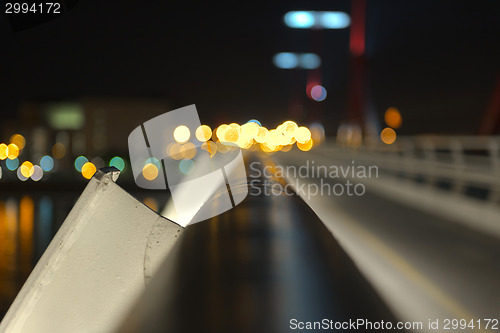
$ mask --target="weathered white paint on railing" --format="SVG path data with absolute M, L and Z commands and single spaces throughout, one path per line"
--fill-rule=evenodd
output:
M 21 332 L 75 333 L 80 332 L 111 332 L 121 322 L 131 306 L 144 289 L 145 283 L 145 274 L 150 277 L 184 229 L 157 214 L 139 202 L 113 182 L 119 173 L 115 170 L 106 173 L 99 171 L 91 180 L 31 274 L 0 325 L 0 333 Z

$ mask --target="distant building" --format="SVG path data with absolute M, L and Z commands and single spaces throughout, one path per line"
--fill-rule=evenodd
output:
M 171 109 L 172 105 L 167 99 L 155 99 L 100 97 L 85 97 L 78 100 L 70 101 L 25 102 L 20 105 L 18 112 L 18 120 L 3 124 L 1 129 L 2 138 L 8 138 L 15 133 L 20 133 L 26 137 L 28 154 L 34 159 L 45 154 L 53 155 L 63 160 L 72 158 L 79 155 L 83 155 L 91 159 L 95 157 L 127 152 L 127 141 L 129 133 L 135 128 L 146 121 Z

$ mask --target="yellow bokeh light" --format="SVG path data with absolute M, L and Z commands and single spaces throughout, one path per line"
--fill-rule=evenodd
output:
M 154 164 L 150 163 L 149 163 L 145 165 L 142 171 L 142 173 L 145 179 L 151 181 L 157 178 L 158 174 L 158 169 Z
M 388 126 L 393 128 L 396 129 L 400 127 L 402 123 L 402 118 L 400 113 L 398 109 L 393 107 L 391 107 L 386 110 L 384 117 L 385 121 Z
M 283 133 L 288 136 L 293 136 L 295 131 L 298 127 L 298 125 L 293 121 L 292 121 L 288 120 L 290 121 L 285 121 L 282 125 L 284 129 Z
M 15 144 L 21 151 L 25 146 L 26 142 L 25 137 L 20 134 L 13 134 L 10 139 L 10 143 L 11 143 Z
M 205 150 L 206 151 L 211 155 L 209 156 L 214 156 L 217 152 L 217 145 L 212 141 L 207 141 L 202 144 L 201 149 Z
M 317 124 L 310 127 L 311 134 L 311 137 L 316 145 L 320 144 L 324 139 L 324 130 L 322 126 L 322 125 Z
M 174 130 L 173 135 L 175 140 L 179 143 L 184 143 L 188 141 L 190 137 L 191 134 L 189 129 L 188 127 L 184 125 L 180 125 Z
M 212 131 L 210 127 L 206 125 L 200 125 L 202 126 L 198 127 L 195 133 L 195 135 L 198 141 L 202 142 L 206 142 L 207 141 L 211 138 L 212 134 Z
M 391 128 L 388 127 L 383 129 L 380 135 L 382 141 L 386 144 L 391 144 L 395 142 L 396 138 L 396 132 Z
M 61 143 L 57 142 L 57 143 L 53 145 L 52 149 L 52 153 L 55 158 L 57 159 L 61 159 L 66 153 L 66 147 Z
M 221 140 L 227 142 L 234 143 L 238 140 L 239 136 L 239 132 L 238 128 L 230 127 L 224 134 L 224 140 Z
M 307 127 L 301 126 L 302 127 L 298 127 L 294 132 L 294 136 L 298 143 L 306 144 L 311 138 L 311 133 L 309 129 Z
M 297 141 L 297 146 L 300 150 L 305 151 L 309 151 L 313 146 L 313 139 L 311 139 L 305 143 L 299 143 L 301 142 Z
M 214 128 L 216 129 L 213 129 L 212 133 L 212 137 L 211 138 L 213 142 L 218 141 L 218 138 L 216 132 L 218 128 Z
M 240 134 L 240 136 L 236 143 L 239 147 L 243 149 L 247 149 L 251 147 L 253 143 L 253 139 L 248 139 Z
M 8 146 L 6 144 L 2 143 L 1 145 L 0 143 L 0 160 L 5 160 L 8 156 Z
M 229 128 L 236 129 L 239 131 L 240 129 L 240 125 L 236 123 L 232 123 L 228 125 Z
M 258 134 L 259 130 L 259 126 L 258 124 L 254 122 L 250 122 L 250 123 L 243 124 L 240 129 L 241 135 L 248 141 L 255 138 Z
M 257 136 L 254 138 L 256 142 L 261 143 L 267 142 L 267 141 L 269 137 L 269 132 L 267 128 L 265 127 L 259 127 L 258 130 Z
M 217 151 L 221 153 L 225 153 L 229 151 L 231 147 L 227 146 L 220 141 L 217 141 L 216 145 L 217 147 Z
M 90 162 L 86 162 L 82 167 L 82 172 L 81 172 L 84 178 L 89 179 L 94 175 L 97 170 L 96 166 L 92 163 Z
M 303 126 L 299 127 L 297 123 L 291 120 L 287 120 L 281 124 L 275 129 L 268 129 L 255 122 L 250 122 L 240 125 L 236 123 L 224 124 L 219 126 L 211 132 L 208 127 L 204 133 L 200 127 L 197 131 L 196 136 L 199 141 L 208 142 L 212 137 L 213 145 L 218 152 L 223 153 L 239 148 L 253 150 L 260 150 L 265 152 L 290 151 L 295 143 L 304 151 L 310 150 L 314 144 L 320 143 L 324 137 L 324 130 L 313 126 L 315 139 L 313 139 L 313 131 L 307 127 Z M 212 149 L 210 144 L 202 145 L 202 149 L 210 152 Z
M 23 162 L 20 168 L 20 171 L 23 176 L 27 178 L 31 177 L 33 175 L 34 171 L 34 166 L 31 162 L 27 161 Z
M 187 142 L 187 143 L 181 146 L 180 152 L 182 156 L 182 158 L 187 159 L 193 159 L 195 156 L 197 152 L 196 147 L 193 143 L 189 142 Z
M 13 143 L 12 143 L 8 145 L 7 152 L 7 157 L 12 160 L 18 157 L 19 155 L 19 149 L 17 145 Z
M 269 131 L 269 136 L 267 141 L 266 142 L 270 144 L 268 145 L 274 146 L 278 146 L 282 143 L 282 139 L 283 135 L 275 129 L 273 129 Z
M 166 154 L 170 157 L 176 160 L 179 160 L 183 158 L 182 156 L 183 156 L 181 151 L 182 145 L 178 143 L 171 143 L 167 148 L 168 153 Z
M 227 124 L 223 124 L 219 126 L 216 131 L 216 135 L 218 140 L 221 141 L 223 140 L 225 133 L 228 128 L 228 126 Z
M 278 147 L 267 143 L 260 143 L 260 147 L 262 151 L 269 153 L 275 152 L 277 148 Z

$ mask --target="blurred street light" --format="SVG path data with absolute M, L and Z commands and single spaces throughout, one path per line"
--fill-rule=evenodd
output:
M 350 24 L 350 16 L 344 12 L 328 11 L 292 11 L 285 14 L 284 19 L 285 24 L 290 28 L 305 29 L 340 29 L 347 28 Z
M 314 69 L 318 68 L 321 64 L 321 59 L 317 54 L 311 53 L 300 53 L 282 52 L 277 54 L 273 58 L 273 62 L 276 67 L 283 69 L 293 69 L 297 68 L 306 69 Z

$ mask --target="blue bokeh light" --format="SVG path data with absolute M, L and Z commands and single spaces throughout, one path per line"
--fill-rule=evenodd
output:
M 161 170 L 161 162 L 156 158 L 152 157 L 152 158 L 147 159 L 144 164 L 146 166 L 148 164 L 152 164 L 157 167 L 157 169 Z
M 313 100 L 318 101 L 318 102 L 322 101 L 326 99 L 327 93 L 326 89 L 323 86 L 319 85 L 315 85 L 311 90 L 310 94 Z
M 285 23 L 288 27 L 295 28 L 304 29 L 313 27 L 315 23 L 315 18 L 313 12 L 303 11 L 292 11 L 285 14 L 284 19 Z
M 275 65 L 279 68 L 285 69 L 289 69 L 297 67 L 299 63 L 298 57 L 294 53 L 286 52 L 276 54 L 273 58 L 273 61 Z
M 322 27 L 326 29 L 342 29 L 348 27 L 350 24 L 350 19 L 349 15 L 343 12 L 322 12 L 321 14 L 320 12 L 319 20 Z
M 262 126 L 260 122 L 261 121 L 259 121 L 255 119 L 252 119 L 248 121 L 248 123 L 253 122 L 254 122 L 260 126 Z
M 79 172 L 83 171 L 82 170 L 83 165 L 88 162 L 89 162 L 87 158 L 83 156 L 80 156 L 76 158 L 74 163 L 75 169 Z
M 118 170 L 123 171 L 123 170 L 125 167 L 125 162 L 121 157 L 117 156 L 115 156 L 110 160 L 109 165 L 117 168 Z
M 305 69 L 314 69 L 318 68 L 321 64 L 321 60 L 319 56 L 313 53 L 306 53 L 299 55 L 299 61 L 300 67 L 304 68 Z
M 19 159 L 17 158 L 13 159 L 7 159 L 6 161 L 6 165 L 9 170 L 13 171 L 18 168 L 19 164 Z
M 180 171 L 184 174 L 190 174 L 193 170 L 195 165 L 193 161 L 190 159 L 184 159 L 180 161 L 179 166 Z
M 54 165 L 54 161 L 50 156 L 46 155 L 42 157 L 40 161 L 40 165 L 43 171 L 50 171 L 53 169 Z

